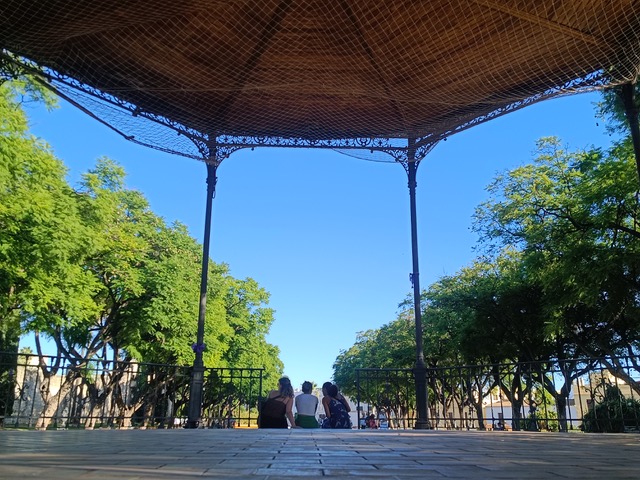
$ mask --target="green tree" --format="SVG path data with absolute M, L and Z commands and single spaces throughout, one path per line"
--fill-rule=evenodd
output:
M 356 370 L 363 368 L 383 368 L 383 362 L 386 363 L 388 352 L 381 351 L 378 347 L 379 330 L 369 330 L 364 332 L 358 332 L 356 336 L 356 340 L 353 346 L 346 350 L 339 353 L 333 365 L 333 379 L 339 385 L 342 392 L 349 396 L 356 397 L 358 393 L 356 389 Z
M 181 225 L 168 226 L 152 212 L 142 194 L 124 187 L 124 170 L 110 159 L 102 158 L 94 169 L 86 174 L 77 197 L 83 219 L 94 234 L 90 242 L 90 251 L 82 261 L 84 268 L 91 273 L 99 285 L 92 298 L 99 307 L 98 314 L 81 317 L 58 310 L 56 321 L 44 316 L 31 323 L 33 327 L 55 341 L 60 355 L 68 362 L 81 366 L 88 358 L 98 357 L 127 362 L 131 360 L 160 363 L 192 364 L 194 354 L 191 348 L 197 328 L 201 249 Z M 229 276 L 227 267 L 209 262 L 210 278 L 207 295 L 207 314 L 205 328 L 205 367 L 246 366 L 252 361 L 264 361 L 270 373 L 282 369 L 276 352 L 264 339 L 272 320 L 272 310 L 263 307 L 269 296 L 252 281 L 240 282 Z M 117 387 L 122 372 L 113 371 L 101 397 L 92 398 L 94 408 L 99 408 L 111 392 L 121 392 Z M 154 381 L 174 382 L 172 378 L 158 377 Z M 149 384 L 148 391 L 158 390 L 161 385 Z M 75 378 L 69 378 L 65 385 L 71 385 Z M 132 411 L 138 408 L 135 404 L 128 407 Z
M 80 229 L 69 189 L 64 178 L 66 171 L 62 163 L 52 155 L 47 145 L 29 135 L 27 120 L 22 107 L 24 101 L 31 99 L 45 99 L 48 104 L 54 103 L 50 97 L 26 78 L 0 84 L 0 283 L 0 351 L 17 351 L 21 321 L 55 303 L 69 303 L 67 296 L 73 283 L 81 273 L 69 268 L 67 260 L 81 248 L 73 239 Z M 66 279 L 64 286 L 57 279 L 61 277 Z
M 611 134 L 618 134 L 626 136 L 630 133 L 629 120 L 627 114 L 627 106 L 625 105 L 624 94 L 633 100 L 632 108 L 635 107 L 637 116 L 638 112 L 637 109 L 640 108 L 640 84 L 636 83 L 631 89 L 633 96 L 629 97 L 629 86 L 620 85 L 602 90 L 602 99 L 596 105 L 596 116 L 604 121 L 606 126 L 607 131 Z
M 78 190 L 72 189 L 65 180 L 66 169 L 45 143 L 30 136 L 23 105 L 29 98 L 52 103 L 44 88 L 21 79 L 0 83 L 0 270 L 0 350 L 17 350 L 19 334 L 26 331 L 34 331 L 44 379 L 43 390 L 48 409 L 55 407 L 71 385 L 80 378 L 93 393 L 98 391 L 94 378 L 83 374 L 92 358 L 109 359 L 120 362 L 141 361 L 191 365 L 194 355 L 191 346 L 195 340 L 202 249 L 181 224 L 169 226 L 149 209 L 143 194 L 124 188 L 124 169 L 109 159 L 100 159 L 94 169 L 86 173 Z M 268 293 L 252 280 L 237 280 L 230 275 L 227 266 L 209 262 L 210 275 L 205 333 L 205 366 L 264 367 L 267 376 L 277 377 L 283 368 L 278 349 L 265 340 L 273 320 L 273 312 L 268 307 Z M 74 365 L 57 394 L 51 396 L 46 385 L 63 364 Z M 92 398 L 93 406 L 100 406 L 117 385 L 119 376 L 116 371 L 109 380 L 101 379 L 101 398 Z M 48 366 L 43 359 L 40 344 L 42 335 L 54 342 L 57 349 L 54 362 Z M 42 416 L 47 417 L 53 412 L 45 409 Z
M 542 290 L 529 279 L 517 254 L 512 252 L 498 257 L 492 262 L 478 261 L 455 276 L 442 279 L 427 292 L 430 308 L 449 313 L 448 318 L 459 320 L 452 327 L 450 335 L 459 354 L 453 359 L 454 365 L 484 364 L 491 365 L 486 369 L 467 371 L 467 378 L 471 377 L 472 383 L 458 393 L 460 403 L 466 401 L 474 405 L 479 420 L 482 414 L 481 400 L 495 387 L 499 387 L 512 404 L 514 418 L 519 418 L 523 402 L 531 390 L 531 382 L 527 382 L 520 370 L 501 365 L 510 362 L 526 362 L 545 360 L 550 356 L 545 341 L 545 319 L 542 309 Z M 456 385 L 449 385 L 451 374 L 445 370 L 439 384 L 433 383 L 434 393 L 454 391 Z M 435 399 L 443 403 L 447 397 L 444 393 Z M 469 395 L 470 390 L 477 391 L 481 395 Z
M 640 329 L 638 310 L 638 265 L 640 251 L 639 206 L 633 161 L 628 142 L 617 144 L 608 151 L 595 150 L 573 153 L 563 151 L 556 139 L 543 139 L 535 163 L 515 170 L 498 178 L 489 189 L 493 197 L 478 210 L 476 227 L 487 241 L 495 241 L 521 249 L 528 270 L 544 290 L 547 313 L 552 323 L 552 331 L 563 336 L 573 335 L 583 354 L 591 356 L 637 352 Z
M 635 160 L 637 181 L 640 177 L 640 82 L 617 85 L 604 91 L 602 96 L 603 100 L 597 104 L 597 115 L 607 121 L 607 130 L 612 134 L 621 134 L 628 137 L 629 141 L 632 146 Z
M 605 391 L 602 399 L 593 405 L 589 412 L 584 415 L 581 429 L 586 432 L 607 433 L 624 433 L 627 428 L 633 431 L 638 429 L 638 420 L 640 417 L 640 401 L 633 398 L 625 398 L 617 385 L 605 385 Z
M 228 276 L 224 282 L 223 303 L 226 321 L 231 330 L 223 342 L 228 346 L 223 356 L 221 365 L 231 366 L 241 368 L 254 368 L 259 365 L 264 368 L 263 384 L 266 390 L 269 385 L 274 385 L 282 374 L 284 367 L 279 358 L 279 348 L 266 342 L 266 337 L 274 320 L 274 313 L 272 309 L 267 307 L 270 294 L 251 278 L 241 280 Z
M 82 241 L 86 231 L 80 221 L 74 198 L 74 194 L 65 181 L 66 168 L 51 152 L 47 144 L 29 135 L 27 119 L 23 108 L 25 103 L 38 100 L 53 108 L 55 101 L 42 86 L 25 77 L 16 77 L 0 84 L 0 351 L 16 352 L 22 325 L 39 317 L 43 318 L 60 309 L 85 314 L 96 310 L 89 294 L 95 286 L 91 276 L 72 260 L 83 255 L 85 248 Z M 9 355 L 0 360 L 6 366 L 16 361 L 16 355 Z
M 490 187 L 491 199 L 478 209 L 476 216 L 476 228 L 493 248 L 514 247 L 521 252 L 524 265 L 531 278 L 540 285 L 544 298 L 544 311 L 547 318 L 546 341 L 552 345 L 554 355 L 560 360 L 599 356 L 614 357 L 638 352 L 640 330 L 638 261 L 640 257 L 637 181 L 629 141 L 625 139 L 606 151 L 595 149 L 583 152 L 566 152 L 557 139 L 541 139 L 535 163 L 514 170 L 498 177 Z M 620 374 L 624 380 L 637 384 L 612 363 L 611 368 Z M 570 387 L 570 380 L 577 373 L 566 371 L 565 389 Z

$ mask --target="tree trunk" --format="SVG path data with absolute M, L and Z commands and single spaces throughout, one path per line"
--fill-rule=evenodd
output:
M 64 403 L 68 398 L 68 394 L 72 389 L 76 380 L 79 378 L 79 373 L 69 371 L 64 378 L 58 391 L 54 395 L 50 395 L 51 387 L 51 377 L 48 377 L 42 384 L 40 391 L 44 404 L 43 408 L 36 424 L 36 429 L 41 430 L 46 430 L 50 425 L 53 419 L 57 417 L 60 409 L 65 407 Z

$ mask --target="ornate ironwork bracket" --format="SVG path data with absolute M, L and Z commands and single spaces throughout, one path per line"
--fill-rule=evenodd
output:
M 291 138 L 268 136 L 249 136 L 208 133 L 187 127 L 178 121 L 146 111 L 127 101 L 48 68 L 41 68 L 27 59 L 14 57 L 2 51 L 0 58 L 8 71 L 29 74 L 41 79 L 43 84 L 91 116 L 115 131 L 130 141 L 170 153 L 175 153 L 218 165 L 232 154 L 241 149 L 263 147 L 330 149 L 340 151 L 367 151 L 387 154 L 396 162 L 406 166 L 408 162 L 419 161 L 426 156 L 440 138 L 424 137 L 415 139 L 413 148 L 405 139 L 376 137 L 370 138 L 339 138 L 331 139 Z M 111 123 L 100 115 L 95 114 L 66 92 L 81 92 L 81 93 L 126 115 L 128 113 L 131 117 L 143 119 L 172 130 L 192 142 L 200 155 L 193 155 L 167 147 L 147 142 L 121 131 L 119 126 Z
M 433 148 L 437 145 L 438 141 L 423 141 L 423 139 L 408 139 L 408 146 L 406 150 L 406 155 L 402 158 L 395 160 L 404 167 L 408 175 L 410 175 L 410 164 L 415 164 L 415 170 L 421 161 L 430 153 Z

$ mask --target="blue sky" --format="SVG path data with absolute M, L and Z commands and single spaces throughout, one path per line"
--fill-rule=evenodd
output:
M 275 321 L 267 340 L 279 347 L 286 373 L 297 387 L 306 379 L 320 384 L 332 377 L 332 365 L 339 352 L 353 345 L 357 332 L 380 327 L 396 318 L 398 306 L 411 291 L 409 276 L 412 267 L 407 176 L 401 165 L 364 161 L 332 151 L 266 148 L 236 152 L 219 166 L 217 192 L 213 207 L 211 256 L 214 261 L 227 263 L 236 278 L 252 277 L 271 294 L 270 305 L 275 311 Z M 486 198 L 485 189 L 497 173 L 531 161 L 537 138 L 555 135 L 571 150 L 610 145 L 611 139 L 595 117 L 593 104 L 600 96 L 593 93 L 548 100 L 522 109 L 455 135 L 437 145 L 418 167 L 417 203 L 420 279 L 423 289 L 443 275 L 453 274 L 473 260 L 476 237 L 470 229 L 474 208 Z M 204 223 L 206 167 L 199 161 L 171 155 L 133 144 L 64 102 L 54 113 L 35 107 L 29 109 L 33 133 L 47 141 L 69 168 L 69 181 L 74 184 L 99 156 L 107 156 L 122 164 L 128 174 L 127 187 L 143 191 L 154 212 L 170 223 L 177 220 L 187 225 L 191 234 L 202 242 Z

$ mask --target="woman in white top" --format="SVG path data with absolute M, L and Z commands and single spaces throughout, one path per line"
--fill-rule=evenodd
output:
M 317 408 L 319 402 L 317 397 L 311 393 L 312 389 L 312 386 L 311 382 L 305 381 L 302 385 L 302 389 L 303 393 L 299 395 L 295 398 L 295 402 L 297 413 L 295 421 L 296 425 L 305 428 L 318 428 L 319 426 L 315 416 Z

